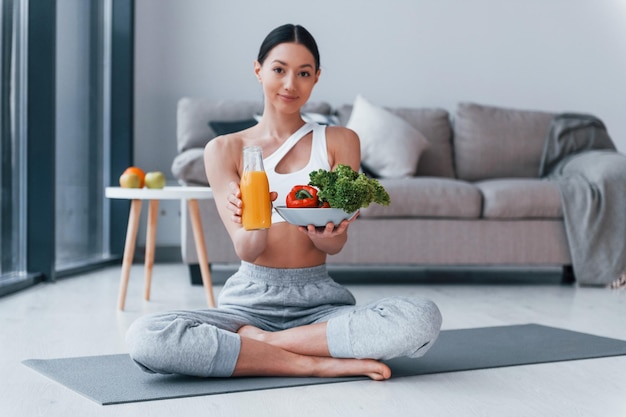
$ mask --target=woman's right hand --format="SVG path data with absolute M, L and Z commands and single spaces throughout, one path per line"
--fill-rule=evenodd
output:
M 228 193 L 227 200 L 227 208 L 231 213 L 231 220 L 235 223 L 241 224 L 242 222 L 241 215 L 242 217 L 242 208 L 241 191 L 238 185 L 234 182 L 230 182 L 229 185 L 230 192 Z
M 230 191 L 227 197 L 227 208 L 231 213 L 231 220 L 235 223 L 242 224 L 242 211 L 243 203 L 241 199 L 241 191 L 237 183 L 233 182 L 229 182 L 229 187 Z M 270 201 L 275 201 L 278 196 L 277 192 L 272 191 L 270 194 Z

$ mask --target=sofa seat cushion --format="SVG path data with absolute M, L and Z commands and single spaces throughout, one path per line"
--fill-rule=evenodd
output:
M 468 103 L 459 103 L 454 122 L 454 153 L 457 178 L 468 181 L 477 181 L 498 178 L 537 178 L 546 135 L 551 121 L 555 114 L 545 112 L 511 109 Z
M 479 218 L 481 211 L 481 195 L 479 189 L 467 182 L 447 178 L 429 177 L 412 177 L 414 178 L 390 179 L 379 179 L 380 182 L 390 195 L 391 203 L 388 207 L 372 203 L 369 207 L 362 209 L 360 216 L 364 218 L 414 217 L 435 218 Z
M 483 195 L 483 217 L 489 219 L 550 219 L 563 217 L 560 192 L 556 183 L 552 181 L 539 179 L 529 179 L 509 178 L 505 179 L 488 180 L 475 183 Z
M 205 172 L 203 156 L 203 148 L 192 148 L 182 152 L 175 157 L 172 164 L 171 170 L 175 178 L 179 180 L 182 184 L 208 185 L 208 181 Z

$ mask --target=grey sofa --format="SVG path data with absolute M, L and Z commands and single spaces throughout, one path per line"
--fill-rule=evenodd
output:
M 340 253 L 328 258 L 329 266 L 350 265 L 368 268 L 391 266 L 481 266 L 562 267 L 567 281 L 572 279 L 571 261 L 564 224 L 559 189 L 552 181 L 537 177 L 546 132 L 554 113 L 511 109 L 460 102 L 453 116 L 443 109 L 431 108 L 389 108 L 385 110 L 407 122 L 427 139 L 429 145 L 421 152 L 415 173 L 409 177 L 379 179 L 391 196 L 391 205 L 387 207 L 373 205 L 361 211 L 360 217 L 351 227 L 348 243 Z M 193 98 L 184 98 L 179 101 L 177 115 L 178 153 L 171 170 L 182 184 L 207 185 L 201 153 L 206 142 L 217 135 L 208 122 L 239 122 L 251 119 L 262 111 L 262 103 L 248 102 L 214 102 Z M 214 201 L 201 201 L 201 212 L 210 265 L 236 264 L 238 260 L 226 231 L 219 218 Z M 344 105 L 334 109 L 327 103 L 312 103 L 303 111 L 316 115 L 332 115 L 338 124 L 345 125 L 349 123 L 353 105 Z M 182 258 L 193 270 L 198 261 L 186 210 L 182 210 Z

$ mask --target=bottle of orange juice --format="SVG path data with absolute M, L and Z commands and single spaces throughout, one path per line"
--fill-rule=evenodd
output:
M 248 146 L 243 148 L 243 171 L 240 186 L 243 204 L 242 211 L 242 222 L 245 230 L 265 229 L 270 227 L 271 223 L 271 206 L 269 184 L 268 179 L 263 166 L 262 151 L 261 147 L 257 146 Z

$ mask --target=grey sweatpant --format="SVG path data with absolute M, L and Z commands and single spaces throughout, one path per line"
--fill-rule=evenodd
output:
M 325 265 L 309 268 L 285 269 L 269 268 L 242 262 L 241 267 L 226 283 L 219 296 L 218 308 L 194 311 L 178 311 L 142 317 L 133 323 L 127 333 L 126 340 L 130 355 L 141 368 L 148 372 L 220 377 L 229 376 L 233 373 L 240 350 L 240 338 L 236 331 L 246 323 L 271 332 L 321 322 L 327 322 L 327 342 L 332 357 L 384 359 L 402 356 L 421 357 L 435 342 L 441 326 L 441 315 L 436 305 L 427 299 L 402 297 L 387 298 L 362 306 L 356 306 L 353 295 L 329 276 Z

